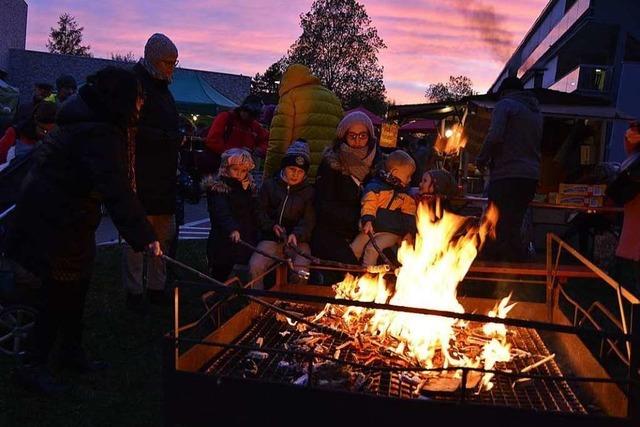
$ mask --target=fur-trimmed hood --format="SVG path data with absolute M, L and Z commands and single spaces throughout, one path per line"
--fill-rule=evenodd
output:
M 230 193 L 234 189 L 242 189 L 242 183 L 233 178 L 218 175 L 216 176 L 210 174 L 203 177 L 201 181 L 201 188 L 206 192 L 213 192 L 225 194 Z M 249 175 L 250 182 L 248 190 L 249 190 L 253 193 L 257 192 L 251 175 Z

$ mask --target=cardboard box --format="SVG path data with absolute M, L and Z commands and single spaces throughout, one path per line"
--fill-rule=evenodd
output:
M 585 184 L 571 184 L 561 183 L 559 186 L 559 193 L 563 195 L 584 196 L 589 195 L 589 185 Z
M 549 193 L 548 197 L 548 201 L 550 204 L 554 204 L 566 206 L 587 207 L 596 208 L 604 206 L 604 197 L 600 196 L 590 196 L 570 195 L 555 193 Z
M 585 196 L 604 196 L 606 188 L 606 184 L 587 185 L 589 184 L 573 184 L 561 183 L 559 186 L 559 193 L 564 195 Z

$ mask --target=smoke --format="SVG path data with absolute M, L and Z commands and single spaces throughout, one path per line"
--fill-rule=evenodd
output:
M 490 50 L 493 57 L 497 60 L 503 62 L 509 59 L 513 48 L 513 41 L 511 33 L 501 28 L 501 20 L 495 12 L 494 7 L 478 0 L 454 0 L 452 3 L 456 10 L 464 16 L 470 24 L 471 28 L 479 33 L 481 39 Z

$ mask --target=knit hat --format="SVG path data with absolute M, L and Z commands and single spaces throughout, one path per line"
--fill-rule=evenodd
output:
M 251 155 L 247 150 L 240 148 L 232 148 L 223 152 L 221 156 L 221 162 L 219 170 L 220 175 L 225 176 L 230 166 L 237 165 L 244 166 L 248 168 L 248 170 L 252 170 L 255 168 L 255 164 Z
M 178 51 L 175 45 L 166 35 L 159 33 L 155 33 L 146 42 L 144 50 L 144 58 L 149 61 L 154 62 L 171 58 L 176 58 L 178 55 Z
M 59 90 L 63 88 L 76 89 L 77 89 L 77 83 L 73 76 L 69 75 L 63 75 L 57 78 L 56 81 L 56 86 L 57 90 Z
M 360 111 L 355 111 L 348 114 L 342 119 L 337 128 L 336 134 L 338 139 L 342 140 L 344 139 L 349 128 L 355 124 L 361 124 L 365 125 L 369 133 L 370 139 L 375 137 L 375 133 L 373 124 L 370 118 L 364 113 Z
M 291 144 L 281 162 L 281 169 L 290 166 L 295 166 L 300 168 L 307 172 L 310 166 L 310 151 L 306 140 L 299 138 Z
M 144 50 L 144 57 L 141 61 L 149 73 L 155 78 L 163 80 L 167 80 L 167 77 L 158 71 L 153 64 L 165 60 L 171 60 L 178 57 L 178 51 L 175 45 L 166 35 L 159 33 L 155 33 L 146 42 Z

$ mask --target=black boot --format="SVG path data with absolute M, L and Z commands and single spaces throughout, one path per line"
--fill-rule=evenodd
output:
M 55 380 L 45 365 L 39 364 L 32 365 L 25 365 L 15 369 L 12 373 L 12 380 L 18 385 L 28 390 L 51 396 L 59 395 L 69 390 L 70 386 L 68 385 L 57 382 Z
M 59 359 L 61 367 L 80 373 L 93 373 L 103 371 L 108 369 L 112 366 L 108 362 L 100 360 L 90 360 L 82 348 L 69 348 L 61 350 Z

